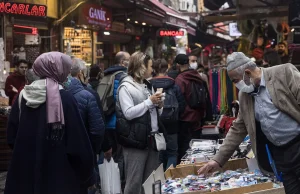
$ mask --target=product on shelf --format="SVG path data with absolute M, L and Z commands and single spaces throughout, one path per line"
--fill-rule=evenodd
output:
M 67 47 L 68 43 L 70 44 L 71 48 L 71 55 L 76 56 L 74 57 L 79 58 L 84 60 L 87 62 L 92 62 L 92 33 L 90 30 L 78 29 L 75 30 L 74 28 L 65 28 L 64 31 L 64 40 L 65 52 L 67 52 Z
M 250 172 L 246 169 L 238 169 L 234 171 L 232 170 L 225 171 L 224 173 L 217 172 L 213 174 L 209 177 L 205 177 L 201 175 L 189 175 L 182 179 L 181 178 L 171 179 L 166 180 L 166 183 L 162 185 L 162 194 L 181 193 L 196 191 L 209 192 L 218 191 L 236 188 L 254 185 L 262 183 L 271 182 L 275 180 L 273 178 L 264 176 L 258 169 L 254 172 Z

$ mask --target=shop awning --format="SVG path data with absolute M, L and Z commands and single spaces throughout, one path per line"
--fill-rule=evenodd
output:
M 70 6 L 63 14 L 60 19 L 56 20 L 53 24 L 55 25 L 59 25 L 62 21 L 63 22 L 64 19 L 74 11 L 80 6 L 88 1 L 89 0 L 82 0 L 78 2 L 77 3 Z
M 166 24 L 181 28 L 187 28 L 187 20 L 189 20 L 185 17 L 179 15 L 181 14 L 172 9 L 159 2 L 158 0 L 150 0 L 151 3 L 156 6 L 162 10 L 166 13 L 166 18 L 165 22 Z
M 188 34 L 195 36 L 196 36 L 196 29 L 190 26 L 188 26 L 187 29 Z

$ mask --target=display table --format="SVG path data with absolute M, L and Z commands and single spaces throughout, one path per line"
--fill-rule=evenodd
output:
M 189 165 L 178 167 L 175 168 L 171 167 L 165 172 L 165 175 L 166 179 L 170 179 L 183 178 L 189 175 L 193 175 L 197 174 L 197 170 L 203 166 L 205 164 L 201 164 L 197 165 Z M 222 194 L 241 194 L 253 192 L 257 191 L 261 191 L 271 189 L 273 188 L 273 183 L 271 182 L 266 182 L 264 183 L 256 184 L 254 185 L 236 188 L 213 192 L 213 193 Z M 230 161 L 226 163 L 222 169 L 225 171 L 228 170 L 245 169 L 248 167 L 245 159 L 236 159 Z M 210 192 L 197 191 L 193 192 L 187 192 L 184 194 L 189 194 L 212 193 Z
M 11 159 L 12 155 L 12 150 L 8 147 L 7 142 L 7 132 L 6 134 L 7 121 L 8 117 L 6 116 L 0 115 L 0 172 L 3 171 L 7 171 L 8 169 L 9 163 Z

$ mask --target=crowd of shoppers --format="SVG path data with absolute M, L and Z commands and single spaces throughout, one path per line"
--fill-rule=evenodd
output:
M 11 100 L 12 108 L 8 124 L 8 143 L 13 150 L 13 156 L 7 177 L 5 194 L 20 193 L 29 194 L 33 193 L 66 194 L 76 193 L 83 194 L 94 194 L 100 182 L 98 166 L 105 159 L 109 161 L 112 157 L 118 164 L 125 194 L 143 193 L 142 184 L 162 162 L 165 170 L 171 165 L 176 166 L 187 149 L 189 141 L 193 138 L 200 137 L 201 120 L 204 116 L 205 108 L 193 107 L 188 101 L 193 98 L 192 89 L 196 83 L 200 88 L 206 84 L 197 70 L 196 57 L 181 54 L 176 57 L 171 67 L 165 59 L 154 60 L 142 52 L 137 52 L 131 55 L 126 52 L 117 52 L 114 65 L 103 71 L 96 65 L 91 66 L 88 79 L 86 66 L 82 60 L 57 52 L 49 52 L 39 56 L 34 63 L 32 69 L 27 70 L 28 66 L 26 61 L 20 61 L 17 65 L 16 72 L 10 76 L 6 85 L 6 92 Z M 157 150 L 156 135 L 164 136 L 166 143 L 166 150 Z

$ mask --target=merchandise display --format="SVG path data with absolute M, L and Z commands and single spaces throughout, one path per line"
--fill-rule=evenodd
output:
M 190 141 L 190 148 L 182 159 L 181 165 L 191 164 L 205 162 L 209 161 L 219 150 L 224 140 L 225 139 L 219 139 L 218 141 L 210 140 L 203 140 L 201 139 L 197 140 L 195 139 Z M 236 151 L 234 153 L 231 158 L 231 159 L 240 158 L 245 158 L 248 153 L 251 149 L 251 144 L 249 136 L 247 136 Z
M 218 113 L 224 114 L 229 111 L 230 111 L 230 106 L 233 101 L 238 99 L 238 93 L 237 89 L 232 82 L 228 76 L 227 71 L 224 67 L 219 69 L 212 69 L 208 72 L 208 76 L 212 79 L 209 79 L 209 89 L 212 105 L 213 110 L 213 114 L 215 115 L 220 114 Z
M 194 139 L 190 141 L 190 148 L 191 149 L 187 150 L 187 154 L 182 158 L 183 163 L 187 164 L 188 163 L 193 163 L 206 162 L 215 155 L 216 152 L 217 142 L 213 140 L 206 140 L 198 139 L 200 140 Z
M 270 177 L 265 177 L 258 169 L 254 172 L 250 172 L 246 169 L 238 169 L 234 171 L 228 170 L 222 173 L 218 172 L 214 173 L 209 177 L 205 177 L 201 175 L 200 176 L 196 175 L 189 175 L 182 179 L 181 178 L 171 179 L 166 180 L 166 183 L 162 185 L 162 194 L 181 193 L 196 191 L 209 192 L 218 191 L 236 188 L 254 185 L 262 183 L 271 182 L 274 180 Z
M 10 114 L 11 108 L 10 106 L 0 106 L 0 115 L 7 116 Z
M 64 29 L 64 49 L 66 53 L 70 53 L 69 52 L 70 49 L 67 47 L 71 47 L 72 56 L 73 55 L 77 58 L 83 59 L 85 61 L 89 63 L 93 62 L 92 61 L 92 46 L 93 48 L 92 39 L 93 34 L 91 30 L 77 29 L 67 27 L 65 28 Z

